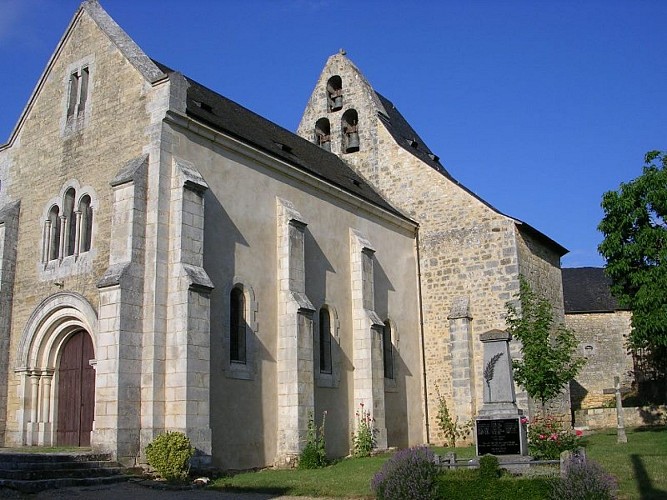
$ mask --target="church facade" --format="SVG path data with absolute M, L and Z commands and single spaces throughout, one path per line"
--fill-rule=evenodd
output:
M 0 434 L 4 446 L 74 445 L 109 451 L 126 464 L 137 460 L 154 436 L 168 429 L 187 433 L 196 448 L 199 463 L 234 469 L 293 464 L 305 442 L 308 420 L 326 414 L 327 451 L 334 457 L 348 454 L 357 411 L 363 409 L 375 418 L 377 447 L 402 447 L 440 440 L 435 423 L 439 393 L 462 421 L 473 417 L 481 404 L 482 332 L 504 327 L 505 302 L 514 298 L 520 274 L 552 300 L 560 318 L 563 310 L 559 260 L 565 249 L 527 224 L 501 213 L 456 182 L 389 101 L 376 92 L 344 54 L 332 55 L 317 83 L 295 135 L 147 56 L 94 0 L 80 6 L 53 54 L 11 136 L 0 148 Z

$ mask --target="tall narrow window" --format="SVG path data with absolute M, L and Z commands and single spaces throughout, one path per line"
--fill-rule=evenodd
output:
M 64 198 L 64 215 L 66 218 L 65 230 L 67 235 L 65 241 L 65 256 L 74 255 L 77 230 L 77 225 L 76 216 L 74 210 L 74 206 L 75 192 L 74 188 L 71 188 L 66 191 Z
M 59 255 L 60 239 L 60 224 L 59 209 L 56 205 L 50 209 L 48 218 L 49 230 L 48 239 L 49 237 L 48 260 L 53 260 L 58 259 Z
M 327 308 L 321 307 L 319 314 L 319 337 L 320 357 L 319 355 L 320 363 L 320 372 L 331 374 L 332 370 L 331 341 L 331 319 L 330 314 Z
M 77 70 L 70 74 L 67 113 L 68 120 L 76 116 L 83 114 L 85 110 L 89 85 L 89 81 L 90 71 L 88 65 Z
M 394 379 L 393 358 L 393 350 L 391 326 L 388 320 L 384 322 L 382 338 L 383 352 L 383 358 L 384 378 L 390 379 Z
M 230 361 L 240 363 L 246 363 L 246 328 L 245 305 L 245 298 L 242 288 L 236 287 L 232 289 L 230 296 Z
M 81 199 L 79 207 L 81 215 L 79 232 L 80 230 L 80 253 L 86 252 L 90 250 L 92 241 L 92 235 L 93 213 L 91 205 L 91 199 L 89 195 L 84 195 Z
M 79 77 L 78 70 L 70 75 L 69 86 L 69 95 L 67 113 L 67 117 L 70 118 L 75 114 L 78 101 L 79 91 Z

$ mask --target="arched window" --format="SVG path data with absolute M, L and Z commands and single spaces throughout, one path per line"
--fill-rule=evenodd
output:
M 48 240 L 48 248 L 46 253 L 48 257 L 48 260 L 53 260 L 58 259 L 59 255 L 60 239 L 60 223 L 59 210 L 58 206 L 53 206 L 50 210 L 48 215 L 46 237 Z
M 342 84 L 342 80 L 340 76 L 334 75 L 328 80 L 327 85 L 327 98 L 329 111 L 336 111 L 342 109 L 343 105 Z
M 91 205 L 91 199 L 89 195 L 84 195 L 81 199 L 79 204 L 80 220 L 79 228 L 80 234 L 80 253 L 86 252 L 90 250 L 92 241 L 93 211 Z
M 243 291 L 240 287 L 234 287 L 231 292 L 230 297 L 230 361 L 238 363 L 246 363 L 246 318 L 245 297 Z
M 76 216 L 74 210 L 74 206 L 75 192 L 74 188 L 70 188 L 65 192 L 64 199 L 64 209 L 66 237 L 65 242 L 65 250 L 64 255 L 67 256 L 75 254 L 76 230 L 77 232 Z
M 343 114 L 341 122 L 342 140 L 343 152 L 350 153 L 359 151 L 359 147 L 358 120 L 358 115 L 355 109 L 349 109 Z
M 391 325 L 388 319 L 384 323 L 382 338 L 383 354 L 383 360 L 384 378 L 389 379 L 393 379 L 394 377 L 393 354 L 392 333 Z
M 319 329 L 320 373 L 332 374 L 332 363 L 331 340 L 332 336 L 331 327 L 331 318 L 329 310 L 323 306 L 319 313 Z
M 320 118 L 315 125 L 315 131 L 316 143 L 322 148 L 328 151 L 331 151 L 331 140 L 330 123 L 327 118 Z

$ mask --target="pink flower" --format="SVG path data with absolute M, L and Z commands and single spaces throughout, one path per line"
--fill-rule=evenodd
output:
M 540 434 L 539 437 L 539 439 L 544 440 L 546 439 L 546 436 L 544 434 Z
M 576 430 L 575 433 L 577 437 L 581 437 L 583 435 L 583 431 L 579 430 Z
M 553 433 L 552 435 L 551 433 L 550 440 L 556 441 L 557 439 L 558 441 L 558 435 L 557 433 Z

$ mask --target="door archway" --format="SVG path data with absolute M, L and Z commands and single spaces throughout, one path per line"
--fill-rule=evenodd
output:
M 88 333 L 84 330 L 79 330 L 70 336 L 63 344 L 58 369 L 57 424 L 56 441 L 58 446 L 90 446 L 90 435 L 93 425 L 95 396 L 95 374 L 90 362 L 94 357 L 94 351 L 92 341 Z

